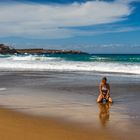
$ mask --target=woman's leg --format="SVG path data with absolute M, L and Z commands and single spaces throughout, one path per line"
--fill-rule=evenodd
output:
M 109 97 L 108 100 L 111 104 L 113 101 L 111 97 Z
M 100 103 L 102 101 L 103 97 L 101 94 L 100 94 L 97 99 L 97 103 Z

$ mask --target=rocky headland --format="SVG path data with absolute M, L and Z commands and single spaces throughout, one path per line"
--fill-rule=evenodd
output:
M 2 44 L 0 44 L 0 54 L 85 54 L 87 53 L 77 50 L 60 50 L 50 49 L 36 48 L 22 49 L 16 49 L 12 47 Z

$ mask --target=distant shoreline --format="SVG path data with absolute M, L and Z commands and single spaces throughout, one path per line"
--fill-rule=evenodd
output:
M 4 45 L 5 44 L 0 44 L 0 54 L 88 54 L 88 53 L 77 50 L 60 50 L 50 49 L 36 48 L 22 49 L 16 49 L 12 47 Z

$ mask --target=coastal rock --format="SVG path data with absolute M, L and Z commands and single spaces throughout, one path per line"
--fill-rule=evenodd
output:
M 15 51 L 17 50 L 9 46 L 3 45 L 5 44 L 0 44 L 0 54 L 14 54 L 19 52 Z
M 0 44 L 0 54 L 17 54 L 15 53 L 20 54 L 86 54 L 86 53 L 81 51 L 75 50 L 59 50 L 47 49 L 39 48 L 25 49 L 15 49 L 12 47 L 7 46 L 3 44 Z
M 17 52 L 23 54 L 27 53 L 30 54 L 78 54 L 85 53 L 77 50 L 53 50 L 47 49 L 39 48 L 37 49 L 17 49 Z

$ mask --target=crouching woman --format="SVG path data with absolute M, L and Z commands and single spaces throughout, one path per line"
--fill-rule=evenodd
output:
M 97 103 L 99 103 L 103 101 L 103 99 L 106 99 L 106 101 L 112 103 L 113 101 L 111 97 L 110 96 L 110 86 L 107 82 L 107 78 L 105 77 L 103 78 L 102 79 L 102 80 L 99 86 L 99 95 L 97 99 Z

